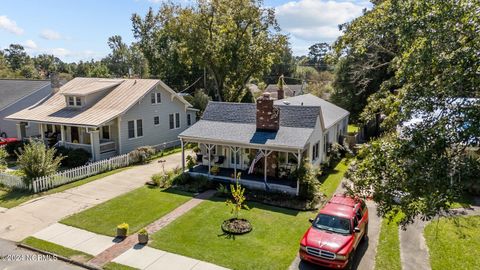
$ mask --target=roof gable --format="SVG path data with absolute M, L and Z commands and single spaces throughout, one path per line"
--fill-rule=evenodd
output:
M 50 81 L 46 80 L 22 80 L 4 79 L 0 79 L 0 110 L 5 108 L 18 101 L 23 98 L 28 96 L 39 90 L 50 86 Z

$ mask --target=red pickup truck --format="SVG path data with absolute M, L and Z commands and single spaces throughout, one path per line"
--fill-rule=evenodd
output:
M 0 137 L 0 146 L 5 145 L 19 141 L 17 138 L 6 138 Z
M 306 232 L 301 240 L 299 253 L 301 260 L 330 268 L 341 269 L 350 269 L 352 266 L 355 252 L 361 240 L 366 240 L 368 232 L 368 210 L 364 200 L 343 195 L 335 195 L 319 212 L 316 218 L 310 220 L 312 225 Z

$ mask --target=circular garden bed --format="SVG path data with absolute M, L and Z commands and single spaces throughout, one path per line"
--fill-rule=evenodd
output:
M 232 219 L 225 220 L 222 224 L 222 229 L 225 233 L 238 235 L 245 234 L 251 231 L 252 227 L 249 221 L 245 219 L 244 219 L 230 218 Z

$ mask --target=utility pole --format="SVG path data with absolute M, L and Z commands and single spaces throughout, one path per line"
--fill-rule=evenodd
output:
M 203 69 L 203 75 L 204 85 L 204 89 L 207 93 L 206 78 L 206 70 L 205 65 Z

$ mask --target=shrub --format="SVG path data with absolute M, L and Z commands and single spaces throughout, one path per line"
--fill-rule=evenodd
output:
M 233 218 L 238 219 L 238 216 L 241 210 L 244 209 L 249 210 L 249 207 L 245 204 L 246 198 L 244 194 L 246 189 L 242 187 L 239 182 L 240 175 L 239 174 L 236 178 L 237 180 L 235 185 L 231 184 L 230 189 L 233 200 L 227 199 L 226 204 L 231 210 L 231 214 L 233 214 Z
M 149 146 L 141 146 L 129 153 L 130 157 L 131 158 L 142 164 L 148 162 L 152 156 L 156 153 L 156 151 L 153 147 Z
M 122 223 L 116 226 L 118 227 L 116 228 L 120 229 L 124 229 L 128 231 L 129 229 L 129 224 L 127 223 Z
M 207 177 L 203 176 L 191 176 L 191 175 L 187 173 L 183 173 L 174 177 L 173 182 L 177 189 L 189 192 L 195 193 L 202 192 L 215 187 L 215 183 L 209 180 Z
M 190 155 L 189 154 L 186 158 L 187 162 L 187 167 L 188 169 L 192 169 L 196 164 L 196 162 L 195 158 L 194 158 Z
M 146 229 L 145 228 L 141 229 L 138 233 L 140 235 L 148 235 L 148 233 Z
M 32 141 L 31 143 L 25 146 L 24 150 L 22 154 L 17 153 L 18 157 L 18 164 L 25 174 L 26 183 L 30 184 L 32 179 L 39 177 L 50 175 L 56 173 L 59 167 L 63 157 L 55 156 L 56 150 L 53 148 L 47 149 L 44 143 L 40 142 L 36 142 Z
M 6 158 L 8 157 L 8 153 L 2 148 L 0 148 L 0 172 L 2 172 L 6 169 L 7 165 Z
M 56 155 L 58 156 L 62 156 L 64 157 L 61 163 L 63 165 L 62 166 L 71 168 L 76 167 L 82 166 L 84 165 L 90 160 L 91 156 L 89 152 L 83 149 L 79 148 L 78 149 L 66 148 L 62 146 L 58 147 L 56 147 Z
M 172 184 L 173 179 L 172 178 L 168 173 L 159 173 L 152 175 L 151 179 L 155 184 L 155 185 L 161 188 L 167 188 L 171 186 Z
M 193 152 L 196 153 L 200 153 L 201 151 L 200 147 L 198 145 L 194 147 L 193 148 Z
M 319 174 L 318 170 L 312 168 L 310 163 L 304 160 L 301 164 L 300 168 L 291 174 L 299 181 L 299 196 L 304 199 L 309 200 L 315 200 L 320 194 L 320 185 L 316 175 L 320 175 Z

